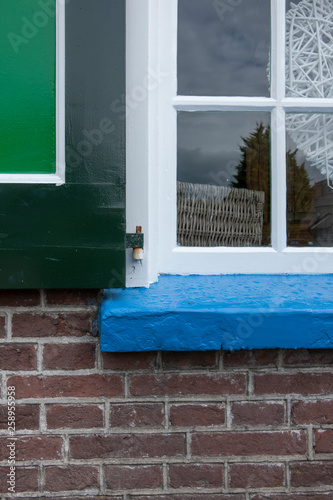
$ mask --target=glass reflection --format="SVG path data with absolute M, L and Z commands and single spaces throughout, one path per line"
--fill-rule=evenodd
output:
M 269 96 L 269 82 L 267 76 L 267 69 L 269 64 L 270 42 L 270 0 L 250 0 L 235 2 L 204 0 L 178 0 L 178 94 L 183 95 L 214 95 L 237 96 Z
M 183 246 L 266 246 L 270 244 L 270 114 L 266 112 L 178 112 L 178 119 L 178 243 Z
M 287 240 L 289 246 L 332 246 L 333 242 L 333 115 L 328 114 L 308 113 L 290 114 L 286 117 L 287 139 Z

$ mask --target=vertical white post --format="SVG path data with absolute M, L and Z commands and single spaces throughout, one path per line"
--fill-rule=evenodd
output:
M 177 44 L 178 0 L 155 0 L 160 6 L 160 12 L 161 18 L 159 38 L 159 48 L 160 72 L 162 80 L 160 88 L 159 111 L 159 132 L 158 139 L 159 149 L 160 187 L 159 208 L 161 216 L 160 239 L 160 269 L 164 268 L 164 262 L 170 259 L 171 254 L 177 243 L 177 194 L 176 190 L 177 172 L 177 111 L 173 105 L 173 101 L 177 93 Z
M 277 102 L 276 108 L 272 111 L 271 130 L 271 166 L 272 170 L 271 179 L 271 201 L 272 239 L 272 245 L 275 250 L 281 251 L 286 248 L 287 235 L 286 206 L 287 201 L 286 190 L 286 144 L 285 113 L 282 105 L 282 101 L 285 96 L 285 2 L 280 0 L 272 0 L 271 5 L 272 10 L 271 17 L 272 21 L 271 30 L 272 30 L 271 37 L 272 44 L 271 51 L 271 66 L 272 96 Z

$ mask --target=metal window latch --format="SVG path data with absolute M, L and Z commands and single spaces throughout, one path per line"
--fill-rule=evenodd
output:
M 133 248 L 133 259 L 136 260 L 142 260 L 143 258 L 144 235 L 141 231 L 142 231 L 142 227 L 140 226 L 136 226 L 136 233 L 127 233 L 126 236 L 126 248 Z

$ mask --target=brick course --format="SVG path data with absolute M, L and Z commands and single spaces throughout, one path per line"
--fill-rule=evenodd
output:
M 100 353 L 96 332 L 98 290 L 75 290 L 33 291 L 0 291 L 0 358 L 1 380 L 0 420 L 0 500 L 13 499 L 7 490 L 8 459 L 7 400 L 3 391 L 6 386 L 16 386 L 16 490 L 22 500 L 57 498 L 61 500 L 288 500 L 333 500 L 333 350 L 263 350 L 228 352 L 217 351 L 195 352 Z

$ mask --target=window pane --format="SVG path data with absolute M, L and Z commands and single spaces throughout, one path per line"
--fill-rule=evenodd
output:
M 287 114 L 287 207 L 287 218 L 288 246 L 332 246 L 333 242 L 333 114 L 298 114 Z
M 178 227 L 177 234 L 178 244 L 184 246 L 266 246 L 270 244 L 270 114 L 266 112 L 178 112 L 178 162 L 177 181 Z
M 183 95 L 269 96 L 269 85 L 267 70 L 269 63 L 270 41 L 270 0 L 235 0 L 231 1 L 221 0 L 179 0 L 178 15 L 178 94 Z
M 286 95 L 291 96 L 328 98 L 333 96 L 333 24 L 333 13 L 331 0 L 292 0 L 288 0 L 286 18 Z

